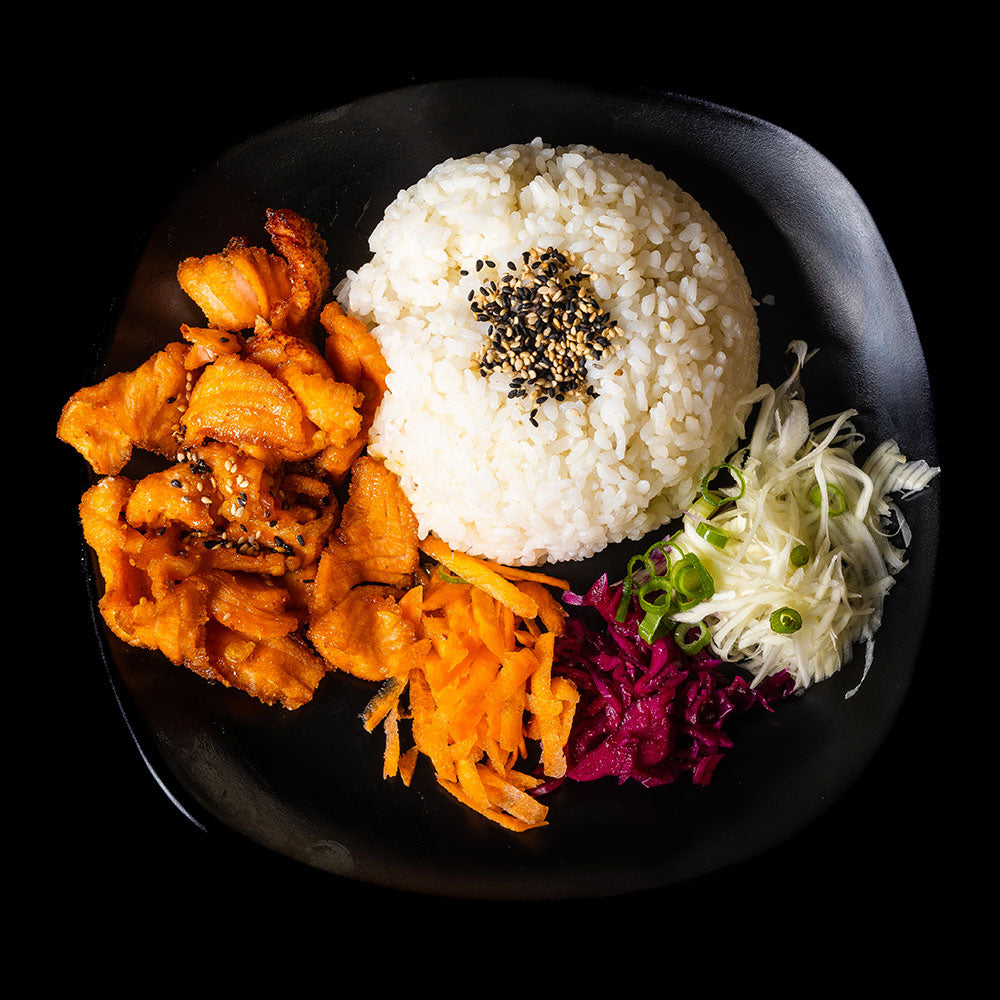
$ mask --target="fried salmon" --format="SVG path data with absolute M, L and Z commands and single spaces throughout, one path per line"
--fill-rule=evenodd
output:
M 65 403 L 57 427 L 57 437 L 77 450 L 99 475 L 116 475 L 126 466 L 135 447 L 166 456 L 176 452 L 178 428 L 187 403 L 188 372 L 184 364 L 188 348 L 184 343 L 172 343 L 132 372 L 117 373 L 96 385 L 79 390 Z
M 265 226 L 280 256 L 259 247 L 249 246 L 244 238 L 232 238 L 221 252 L 203 257 L 188 257 L 178 265 L 177 278 L 182 288 L 200 307 L 211 327 L 232 332 L 251 330 L 259 316 L 274 326 L 297 334 L 310 334 L 329 286 L 329 270 L 325 258 L 327 247 L 313 224 L 291 210 L 269 210 Z
M 363 455 L 370 424 L 385 388 L 387 370 L 366 328 L 332 305 L 321 311 L 330 286 L 325 244 L 312 223 L 289 210 L 268 210 L 265 226 L 275 252 L 233 238 L 220 253 L 183 260 L 177 270 L 180 285 L 205 313 L 206 325 L 181 324 L 180 337 L 136 369 L 75 393 L 65 406 L 56 431 L 102 476 L 83 496 L 79 511 L 85 539 L 95 553 L 104 585 L 98 608 L 114 635 L 130 645 L 151 649 L 206 679 L 246 692 L 264 703 L 298 708 L 310 700 L 322 676 L 334 666 L 371 679 L 407 674 L 430 641 L 417 635 L 412 595 L 400 603 L 419 565 L 415 520 L 396 480 L 380 463 Z M 136 448 L 168 459 L 164 468 L 135 478 L 122 474 Z M 333 488 L 351 475 L 345 518 Z M 320 311 L 330 327 L 326 352 L 318 346 Z
M 395 475 L 380 462 L 368 456 L 361 456 L 353 467 L 348 498 L 344 506 L 341 522 L 321 555 L 313 596 L 313 621 L 341 601 L 355 585 L 362 583 L 380 583 L 395 587 L 408 587 L 419 566 L 417 522 Z

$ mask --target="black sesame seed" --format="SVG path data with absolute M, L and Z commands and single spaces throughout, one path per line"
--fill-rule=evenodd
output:
M 479 321 L 487 324 L 486 343 L 475 362 L 484 378 L 498 370 L 512 374 L 507 398 L 532 397 L 536 404 L 551 398 L 562 402 L 569 396 L 594 396 L 587 388 L 586 361 L 598 358 L 611 344 L 609 337 L 618 333 L 587 283 L 588 276 L 565 254 L 551 247 L 521 253 L 523 266 L 519 273 L 515 261 L 507 261 L 507 273 L 485 284 L 470 299 L 470 308 Z M 489 258 L 481 260 L 480 266 L 496 267 Z

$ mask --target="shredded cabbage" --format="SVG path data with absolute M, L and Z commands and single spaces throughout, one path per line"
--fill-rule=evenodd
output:
M 744 401 L 748 408 L 759 401 L 760 409 L 748 444 L 729 460 L 745 477 L 744 494 L 715 513 L 710 524 L 730 536 L 720 549 L 698 525 L 705 520 L 695 507 L 688 511 L 676 541 L 681 549 L 696 553 L 715 580 L 715 596 L 674 617 L 680 622 L 709 621 L 712 648 L 721 659 L 741 662 L 753 675 L 753 685 L 785 669 L 795 678 L 798 689 L 829 678 L 850 660 L 855 641 L 865 643 L 866 653 L 862 682 L 872 662 L 875 633 L 881 623 L 885 599 L 905 561 L 910 529 L 890 494 L 907 497 L 924 489 L 940 470 L 922 461 L 908 461 L 892 439 L 881 443 L 860 467 L 854 456 L 863 439 L 850 420 L 858 414 L 853 409 L 810 423 L 800 379 L 804 365 L 813 355 L 801 340 L 788 345 L 797 358 L 791 375 L 777 390 L 765 385 Z M 787 635 L 772 630 L 770 619 L 776 608 L 793 608 L 802 618 L 801 628 Z M 836 490 L 841 492 L 848 508 L 841 514 L 830 514 Z M 793 561 L 791 551 L 802 544 L 808 548 L 808 562 L 799 566 L 801 549 Z M 818 505 L 808 498 L 818 485 Z

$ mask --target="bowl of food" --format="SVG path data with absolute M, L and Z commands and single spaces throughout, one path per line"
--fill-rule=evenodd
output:
M 544 104 L 529 99 L 538 82 L 474 80 L 412 87 L 365 99 L 258 134 L 221 157 L 178 195 L 144 249 L 97 379 L 66 403 L 58 435 L 86 458 L 93 477 L 81 504 L 101 645 L 127 719 L 151 770 L 189 814 L 307 866 L 378 886 L 477 898 L 563 898 L 661 887 L 726 867 L 780 843 L 821 814 L 862 772 L 897 715 L 921 638 L 912 625 L 928 602 L 937 534 L 934 426 L 911 418 L 929 402 L 928 377 L 906 298 L 874 222 L 846 178 L 809 145 L 763 120 L 679 96 L 627 96 L 549 83 Z

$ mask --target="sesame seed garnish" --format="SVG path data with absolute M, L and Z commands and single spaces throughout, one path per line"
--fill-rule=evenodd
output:
M 535 427 L 539 404 L 551 398 L 558 402 L 598 395 L 588 383 L 587 362 L 601 358 L 621 332 L 594 294 L 588 276 L 575 257 L 550 248 L 543 250 L 533 249 L 522 253 L 520 269 L 515 261 L 508 261 L 506 272 L 469 293 L 470 308 L 479 322 L 487 323 L 486 343 L 475 360 L 484 378 L 498 371 L 510 375 L 508 399 L 531 397 L 534 407 L 528 419 Z M 476 271 L 497 266 L 485 257 L 476 262 Z

